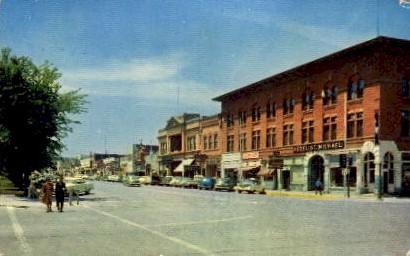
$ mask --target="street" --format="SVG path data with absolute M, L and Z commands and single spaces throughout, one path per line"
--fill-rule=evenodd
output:
M 95 182 L 95 189 L 91 195 L 81 197 L 80 204 L 71 206 L 66 201 L 64 213 L 58 213 L 53 203 L 53 213 L 46 213 L 44 205 L 37 201 L 25 201 L 26 207 L 0 207 L 0 256 L 25 255 L 173 255 L 405 255 L 410 248 L 410 203 L 406 201 L 386 202 L 351 200 L 322 201 L 209 191 L 154 186 L 128 187 L 118 183 Z

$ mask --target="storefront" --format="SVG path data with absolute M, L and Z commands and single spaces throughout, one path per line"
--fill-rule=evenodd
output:
M 208 156 L 208 157 L 205 164 L 205 170 L 203 175 L 207 177 L 220 177 L 221 175 L 221 157 L 219 156 Z
M 259 157 L 259 152 L 255 151 L 251 152 L 243 152 L 241 158 L 242 158 L 241 165 L 239 173 L 239 177 L 247 179 L 247 178 L 256 177 L 258 172 L 260 171 L 261 165 L 261 160 Z
M 221 165 L 221 176 L 222 178 L 230 176 L 231 177 L 238 177 L 239 173 L 238 173 L 241 167 L 241 153 L 237 152 L 238 153 L 228 153 L 222 154 Z

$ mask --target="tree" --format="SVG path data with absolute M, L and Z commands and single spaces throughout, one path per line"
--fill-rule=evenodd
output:
M 61 75 L 56 68 L 47 62 L 38 66 L 33 63 L 30 58 L 24 56 L 20 57 L 11 55 L 11 49 L 1 49 L 0 65 L 0 172 L 6 175 L 17 185 L 21 187 L 28 178 L 31 172 L 54 166 L 54 160 L 64 148 L 62 140 L 72 130 L 71 125 L 79 122 L 72 119 L 73 114 L 78 114 L 85 111 L 86 95 L 82 94 L 78 90 L 62 93 L 59 81 Z

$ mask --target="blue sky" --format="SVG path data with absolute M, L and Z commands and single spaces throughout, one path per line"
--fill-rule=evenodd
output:
M 91 0 L 50 1 L 36 0 L 0 0 L 0 47 L 10 47 L 15 54 L 30 56 L 38 65 L 46 60 L 54 64 L 63 74 L 61 81 L 64 90 L 81 88 L 82 92 L 88 94 L 88 112 L 76 117 L 83 123 L 74 127 L 74 132 L 65 139 L 67 149 L 63 155 L 74 156 L 82 153 L 97 152 L 126 153 L 133 142 L 156 143 L 157 132 L 170 116 L 186 112 L 196 112 L 206 115 L 218 113 L 221 106 L 211 98 L 271 75 L 376 36 L 377 0 L 294 0 L 256 1 L 180 0 L 176 1 L 154 0 L 123 0 L 119 1 Z M 400 7 L 397 0 L 379 0 L 380 35 L 410 39 L 410 10 Z

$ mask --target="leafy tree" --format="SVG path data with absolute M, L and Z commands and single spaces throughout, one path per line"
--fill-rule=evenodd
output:
M 0 172 L 6 175 L 17 185 L 21 187 L 32 171 L 50 167 L 54 167 L 54 160 L 60 154 L 64 147 L 62 140 L 72 130 L 71 125 L 79 122 L 72 119 L 73 114 L 84 112 L 85 96 L 77 90 L 62 93 L 59 81 L 61 75 L 56 68 L 47 62 L 38 66 L 33 63 L 29 57 L 12 55 L 10 49 L 2 49 L 0 59 Z

